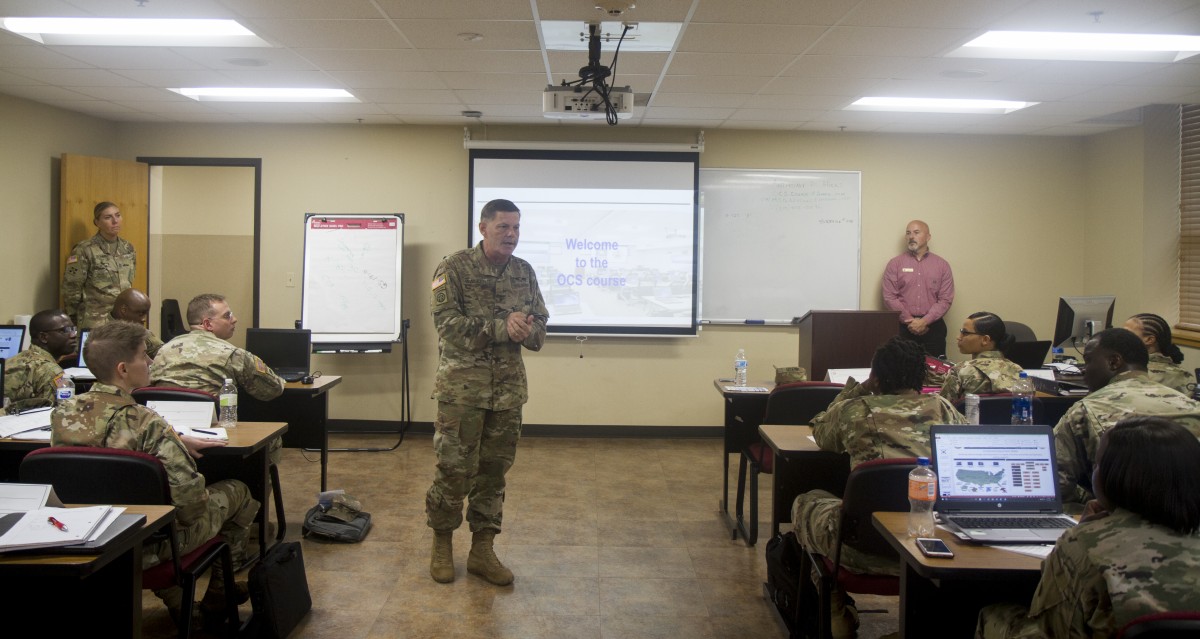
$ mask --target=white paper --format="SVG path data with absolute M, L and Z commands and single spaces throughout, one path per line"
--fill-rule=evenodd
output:
M 51 485 L 35 484 L 0 483 L 0 514 L 15 512 L 22 512 L 39 509 L 45 507 L 52 489 Z
M 726 391 L 753 393 L 765 393 L 769 392 L 769 389 L 765 387 L 747 386 L 737 386 L 732 384 L 728 384 L 723 387 Z
M 188 434 L 186 430 L 202 429 L 211 430 L 209 426 L 214 423 L 215 411 L 215 406 L 213 402 L 205 401 L 177 401 L 151 400 L 147 402 L 147 407 L 159 414 L 170 425 L 183 434 Z
M 0 416 L 0 438 L 9 438 L 18 433 L 50 427 L 51 406 L 43 408 L 33 409 L 25 413 L 14 415 Z
M 73 367 L 64 369 L 64 374 L 74 380 L 94 381 L 97 379 L 88 368 L 80 367 Z
M 861 382 L 867 380 L 870 376 L 871 368 L 846 368 L 844 369 L 828 369 L 826 381 L 845 385 L 850 376 Z
M 228 432 L 225 428 L 219 427 L 211 427 L 200 429 L 188 429 L 175 427 L 176 432 L 182 435 L 186 435 L 200 439 L 222 441 L 229 441 Z
M 1003 545 L 997 544 L 991 547 L 1023 555 L 1044 559 L 1049 555 L 1055 544 L 1007 544 Z
M 11 438 L 12 440 L 51 442 L 51 427 L 47 426 L 37 429 L 15 434 Z
M 1054 370 L 1042 368 L 1044 369 L 1024 369 L 1024 371 L 1028 377 L 1035 377 L 1052 381 L 1056 381 Z
M 29 511 L 11 528 L 0 537 L 0 552 L 26 548 L 50 547 L 71 545 L 84 542 L 89 538 L 111 510 L 111 506 L 91 506 L 79 508 L 47 508 Z M 51 516 L 65 526 L 66 530 L 60 530 L 48 521 Z

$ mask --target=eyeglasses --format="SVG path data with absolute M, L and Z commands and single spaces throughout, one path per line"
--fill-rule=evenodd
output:
M 206 319 L 213 320 L 217 319 L 222 318 L 228 321 L 232 319 L 234 314 L 231 310 L 219 315 L 215 315 Z
M 74 335 L 78 333 L 78 328 L 73 325 L 67 325 L 55 329 L 51 329 L 44 332 L 59 332 L 68 335 Z
M 960 328 L 959 333 L 962 335 L 973 335 L 982 336 L 985 334 L 981 333 L 975 332 Z

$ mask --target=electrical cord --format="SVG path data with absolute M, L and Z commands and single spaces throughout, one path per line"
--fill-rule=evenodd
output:
M 625 24 L 615 49 L 612 63 L 609 67 L 601 66 L 600 61 L 600 37 L 598 24 L 589 24 L 589 54 L 588 65 L 580 69 L 579 79 L 572 81 L 563 81 L 562 86 L 589 86 L 588 91 L 582 95 L 580 99 L 585 99 L 594 92 L 599 96 L 604 106 L 605 118 L 608 125 L 613 126 L 618 125 L 618 114 L 611 101 L 611 90 L 621 45 L 631 27 Z

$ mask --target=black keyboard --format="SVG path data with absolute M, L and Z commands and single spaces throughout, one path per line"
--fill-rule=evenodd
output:
M 961 528 L 966 529 L 1017 529 L 1032 528 L 1057 529 L 1074 527 L 1074 523 L 1069 518 L 1055 517 L 1017 517 L 951 517 L 950 521 Z

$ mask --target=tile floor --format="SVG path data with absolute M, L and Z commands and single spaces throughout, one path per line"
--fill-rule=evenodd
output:
M 303 550 L 314 608 L 292 637 L 319 638 L 495 638 L 499 639 L 786 638 L 762 594 L 765 571 L 764 548 L 770 513 L 759 526 L 763 538 L 755 549 L 732 540 L 716 509 L 721 490 L 720 439 L 605 439 L 523 438 L 509 479 L 504 531 L 496 540 L 497 554 L 516 575 L 515 585 L 498 588 L 465 573 L 470 536 L 465 526 L 455 535 L 456 581 L 438 585 L 427 575 L 431 534 L 424 522 L 424 497 L 435 463 L 430 436 L 412 435 L 395 451 L 380 453 L 331 453 L 327 484 L 358 497 L 373 517 L 374 529 L 361 544 L 331 544 L 305 540 Z M 319 483 L 318 455 L 285 448 L 281 471 L 290 540 L 300 538 L 300 519 L 315 499 Z M 859 598 L 859 608 L 884 611 L 863 616 L 859 637 L 870 639 L 898 629 L 895 598 Z M 165 610 L 149 592 L 143 599 L 146 637 L 174 636 Z M 332 447 L 391 445 L 395 437 L 332 435 Z M 763 478 L 760 500 L 770 503 L 770 480 Z

